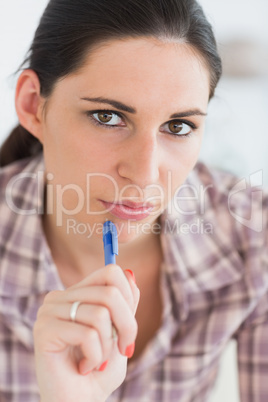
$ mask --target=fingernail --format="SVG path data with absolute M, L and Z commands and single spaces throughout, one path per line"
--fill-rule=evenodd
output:
M 108 362 L 108 360 L 106 361 L 99 367 L 98 371 L 104 371 L 106 369 Z
M 131 358 L 133 356 L 135 348 L 135 343 L 133 343 L 127 347 L 125 352 L 125 356 L 128 356 L 126 357 Z
M 85 370 L 87 371 L 83 371 L 82 370 L 81 375 L 85 376 L 91 373 L 93 371 L 91 370 Z
M 131 276 L 135 284 L 136 284 L 136 279 L 134 274 L 132 270 L 128 269 L 126 269 L 125 272 L 128 272 Z

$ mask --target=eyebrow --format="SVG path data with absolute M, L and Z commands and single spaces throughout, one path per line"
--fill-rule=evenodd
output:
M 111 99 L 100 97 L 92 98 L 86 97 L 82 97 L 81 100 L 83 100 L 91 102 L 108 104 L 114 107 L 119 110 L 129 113 L 133 114 L 137 113 L 136 109 L 132 107 L 126 105 L 118 101 Z M 207 116 L 207 113 L 205 113 L 198 109 L 192 109 L 190 110 L 172 114 L 169 118 L 177 118 L 188 117 L 198 115 L 203 116 Z

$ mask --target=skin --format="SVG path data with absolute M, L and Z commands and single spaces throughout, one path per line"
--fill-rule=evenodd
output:
M 209 72 L 202 60 L 188 45 L 161 41 L 154 38 L 112 40 L 91 53 L 81 69 L 59 81 L 48 99 L 41 97 L 38 78 L 32 70 L 24 71 L 18 81 L 16 96 L 16 107 L 21 124 L 43 143 L 46 171 L 54 176 L 48 181 L 54 194 L 54 201 L 50 205 L 54 213 L 44 215 L 44 230 L 62 280 L 69 288 L 63 292 L 55 292 L 47 297 L 40 310 L 35 328 L 37 372 L 43 401 L 64 396 L 66 402 L 73 397 L 65 389 L 65 384 L 76 390 L 75 398 L 82 402 L 91 395 L 94 400 L 104 400 L 124 379 L 126 363 L 125 350 L 137 338 L 137 321 L 143 334 L 149 331 L 143 323 L 146 319 L 139 309 L 135 320 L 139 297 L 139 291 L 130 274 L 115 265 L 108 270 L 103 267 L 102 234 L 95 231 L 89 240 L 86 236 L 66 232 L 68 219 L 73 218 L 76 222 L 89 224 L 91 228 L 111 219 L 119 229 L 119 255 L 117 262 L 120 267 L 131 268 L 135 273 L 140 290 L 143 294 L 151 282 L 155 285 L 151 288 L 156 289 L 159 282 L 159 268 L 162 256 L 159 245 L 159 236 L 151 231 L 144 233 L 141 223 L 153 225 L 170 202 L 176 190 L 183 183 L 197 161 L 202 140 L 209 97 Z M 100 200 L 117 201 L 112 183 L 107 176 L 115 182 L 122 197 L 136 201 L 151 201 L 154 207 L 150 215 L 140 222 L 132 222 L 130 230 L 127 220 L 116 218 L 106 211 Z M 192 135 L 182 137 L 172 135 L 169 123 L 175 120 L 170 115 L 196 109 L 204 115 L 196 114 L 182 119 L 196 126 L 195 130 L 184 124 L 181 130 Z M 88 197 L 92 214 L 88 214 L 85 206 L 74 213 L 62 214 L 62 203 L 68 212 L 77 207 L 78 197 L 74 187 L 86 195 L 86 177 L 87 173 L 99 173 L 92 181 Z M 101 109 L 121 113 L 122 118 L 112 115 L 117 127 L 97 126 L 87 112 Z M 113 99 L 135 109 L 137 113 L 121 112 L 111 105 L 81 99 L 98 97 Z M 84 303 L 79 307 L 80 325 L 69 322 L 70 303 L 81 297 Z M 160 295 L 156 290 L 148 297 L 140 301 L 145 305 L 151 299 L 156 306 L 156 329 L 161 315 Z M 111 318 L 118 332 L 118 342 L 111 342 Z M 73 190 L 65 191 L 60 200 L 56 189 L 70 184 Z M 107 368 L 103 373 L 95 370 L 106 360 L 110 360 Z M 139 350 L 143 348 L 150 335 L 140 337 Z M 49 380 L 54 391 L 49 393 L 46 386 Z M 83 331 L 87 331 L 86 339 L 91 339 L 90 343 L 83 341 Z M 84 378 L 79 374 L 94 370 Z M 168 173 L 171 178 L 171 188 L 168 183 Z M 76 354 L 70 353 L 76 345 Z M 54 330 L 49 332 L 53 322 Z

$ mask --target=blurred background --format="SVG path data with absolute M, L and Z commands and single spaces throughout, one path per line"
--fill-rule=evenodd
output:
M 268 161 L 267 157 L 268 133 L 267 127 L 268 105 L 268 26 L 267 22 L 268 10 L 268 0 L 200 0 L 214 28 L 223 60 L 223 69 L 224 73 L 217 90 L 215 98 L 211 102 L 205 140 L 202 151 L 201 158 L 209 163 L 231 171 L 241 176 L 247 176 L 259 170 L 263 170 L 264 184 L 268 186 Z
M 215 98 L 210 102 L 204 142 L 201 153 L 200 159 L 211 165 L 233 172 L 239 176 L 248 178 L 252 174 L 261 170 L 263 174 L 264 187 L 268 187 L 268 159 L 266 155 L 268 148 L 268 8 L 268 0 L 199 0 L 213 26 L 223 60 L 224 73 L 217 89 Z M 24 58 L 29 46 L 39 19 L 47 3 L 47 0 L 9 0 L 8 2 L 0 1 L 0 52 L 1 56 L 0 71 L 0 144 L 17 122 L 14 104 L 14 94 L 16 82 L 15 72 Z M 223 356 L 216 385 L 209 402 L 239 402 L 236 363 L 236 346 L 234 342 L 230 342 Z

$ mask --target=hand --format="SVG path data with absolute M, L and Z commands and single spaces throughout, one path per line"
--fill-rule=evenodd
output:
M 137 333 L 137 324 L 134 316 L 139 302 L 139 291 L 130 272 L 126 271 L 115 265 L 110 265 L 96 271 L 79 283 L 63 291 L 53 291 L 46 296 L 43 304 L 39 310 L 34 328 L 35 357 L 37 378 L 42 402 L 79 401 L 103 402 L 125 380 L 127 361 L 126 353 L 135 341 Z M 76 316 L 75 323 L 70 320 L 70 309 L 74 301 L 80 301 Z M 112 337 L 112 324 L 117 329 L 117 340 Z M 103 364 L 108 361 L 107 367 L 102 372 Z

